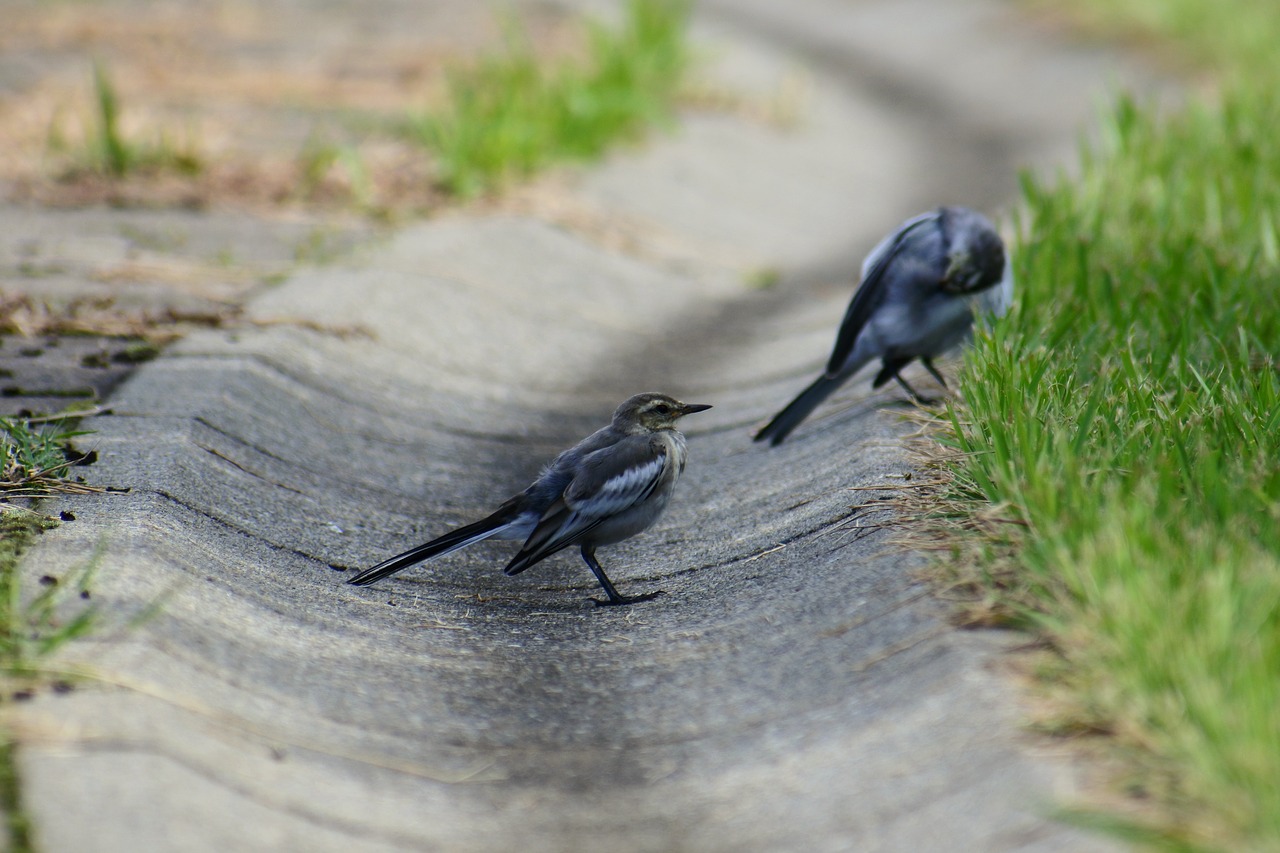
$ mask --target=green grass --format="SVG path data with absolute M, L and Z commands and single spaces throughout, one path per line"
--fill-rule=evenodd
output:
M 72 413 L 48 418 L 16 418 L 0 416 L 0 500 L 41 497 L 56 493 L 82 493 L 92 490 L 69 476 L 70 469 L 83 457 L 71 447 L 71 440 L 87 433 L 68 427 L 68 420 L 77 416 Z
M 357 208 L 368 211 L 374 207 L 374 192 L 368 169 L 355 146 L 329 142 L 317 137 L 311 137 L 304 144 L 298 158 L 301 173 L 299 190 L 304 198 L 314 197 L 329 174 L 337 168 L 345 178 L 350 198 Z
M 13 499 L 28 503 L 52 494 L 97 491 L 69 475 L 72 466 L 85 457 L 71 446 L 71 440 L 86 433 L 67 427 L 67 418 L 0 418 L 0 663 L 0 705 L 22 692 L 26 693 L 57 680 L 41 665 L 44 659 L 63 645 L 90 632 L 97 621 L 97 610 L 88 600 L 95 559 L 57 579 L 46 575 L 35 592 L 24 589 L 19 568 L 21 556 L 44 531 L 57 526 L 59 522 L 29 507 L 13 505 Z M 35 850 L 30 823 L 21 801 L 21 785 L 13 738 L 0 730 L 0 806 L 5 818 L 5 849 L 18 852 Z
M 494 189 L 511 180 L 526 177 L 556 162 L 594 159 L 616 141 L 635 138 L 648 126 L 670 120 L 678 86 L 689 61 L 685 37 L 689 8 L 688 0 L 629 0 L 624 19 L 616 29 L 594 22 L 586 23 L 586 54 L 580 61 L 540 62 L 517 27 L 509 28 L 506 52 L 449 73 L 447 106 L 411 122 L 411 131 L 435 157 L 438 182 L 448 193 L 466 198 Z
M 48 577 L 34 594 L 24 593 L 18 568 L 21 555 L 43 531 L 57 526 L 58 522 L 37 512 L 8 509 L 0 513 L 0 662 L 6 676 L 5 687 L 35 683 L 45 674 L 41 666 L 42 659 L 70 641 L 83 636 L 91 630 L 96 618 L 96 610 L 91 603 L 86 603 L 94 565 L 93 560 L 58 580 Z
M 1196 103 L 1166 119 L 1124 98 L 1110 112 L 1100 144 L 1085 153 L 1078 179 L 1025 180 L 1015 261 L 1020 291 L 1018 308 L 975 346 L 961 384 L 965 404 L 952 409 L 948 442 L 965 455 L 953 468 L 950 504 L 978 517 L 989 504 L 1009 523 L 980 523 L 976 551 L 1005 558 L 978 573 L 983 596 L 1050 640 L 1062 663 L 1052 669 L 1064 695 L 1064 727 L 1110 732 L 1129 765 L 1130 782 L 1156 804 L 1143 819 L 1097 819 L 1165 850 L 1280 850 L 1280 133 L 1280 50 L 1280 4 L 1175 1 L 1160 6 L 1183 10 L 1160 34 L 1195 39 L 1195 55 L 1218 57 L 1224 87 L 1212 103 Z M 1210 22 L 1232 16 L 1228 6 L 1248 8 L 1250 26 Z
M 93 606 L 67 603 L 87 599 L 93 561 L 60 580 L 50 577 L 42 580 L 43 588 L 33 594 L 23 592 L 18 566 L 21 555 L 41 533 L 59 524 L 34 508 L 39 499 L 56 494 L 82 494 L 101 491 L 69 473 L 74 465 L 89 457 L 72 447 L 71 440 L 87 433 L 67 426 L 73 414 L 43 418 L 0 418 L 0 534 L 0 671 L 11 680 L 31 679 L 39 674 L 39 660 L 65 643 L 87 632 L 94 619 Z
M 71 440 L 87 433 L 67 426 L 70 415 L 45 418 L 0 418 L 0 544 L 0 671 L 11 681 L 37 677 L 41 658 L 89 630 L 94 618 L 93 606 L 67 603 L 87 599 L 93 561 L 61 580 L 46 578 L 41 589 L 33 594 L 24 592 L 18 568 L 21 555 L 41 533 L 59 523 L 32 508 L 35 500 L 55 494 L 100 492 L 69 473 L 74 465 L 87 457 L 72 446 Z M 14 505 L 16 499 L 28 505 Z
M 202 159 L 191 145 L 178 146 L 167 134 L 161 132 L 151 141 L 142 141 L 128 138 L 122 130 L 120 120 L 122 110 L 118 90 L 106 69 L 100 62 L 93 65 L 94 112 L 92 133 L 86 141 L 86 149 L 79 157 L 90 170 L 117 179 L 142 171 L 169 171 L 189 175 L 199 173 L 203 167 Z
M 21 795 L 21 781 L 15 753 L 15 745 L 11 738 L 5 737 L 0 740 L 0 808 L 3 812 L 6 830 L 5 835 L 7 853 L 30 853 L 35 850 L 30 819 L 23 806 Z
M 56 580 L 46 576 L 39 591 L 33 594 L 23 591 L 19 569 L 20 556 L 43 531 L 57 526 L 58 522 L 35 511 L 12 507 L 0 508 L 0 706 L 21 694 L 25 695 L 65 677 L 46 672 L 42 662 L 45 657 L 76 638 L 84 636 L 96 626 L 98 611 L 87 601 L 94 560 Z M 18 853 L 35 850 L 30 819 L 23 806 L 21 781 L 16 754 L 17 745 L 11 734 L 0 727 L 0 807 L 5 817 L 5 849 Z
M 1045 6 L 1074 17 L 1096 30 L 1149 40 L 1153 38 L 1169 43 L 1181 54 L 1217 72 L 1227 68 L 1248 73 L 1251 67 L 1274 67 L 1277 10 L 1272 0 L 1220 0 L 1214 3 L 1203 0 L 1073 0 L 1068 4 L 1042 2 Z

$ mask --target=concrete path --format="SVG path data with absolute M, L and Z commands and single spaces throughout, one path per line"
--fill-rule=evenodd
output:
M 46 535 L 25 564 L 30 574 L 62 574 L 102 549 L 93 598 L 117 624 L 161 601 L 159 615 L 75 646 L 68 660 L 92 667 L 101 681 L 24 703 L 17 714 L 25 799 L 44 850 L 1094 851 L 1105 844 L 1045 818 L 1074 785 L 1073 773 L 1021 732 L 1017 688 L 999 671 L 1002 650 L 1017 638 L 954 631 L 915 573 L 923 558 L 898 553 L 851 508 L 908 474 L 894 389 L 875 394 L 860 380 L 777 450 L 752 445 L 748 430 L 787 400 L 825 358 L 860 255 L 905 216 L 947 201 L 997 210 L 1013 196 L 1017 168 L 1063 158 L 1109 84 L 1136 72 L 1042 32 L 1002 2 L 939 0 L 705 0 L 697 22 L 713 76 L 762 100 L 790 75 L 806 80 L 807 104 L 793 127 L 733 114 L 692 113 L 675 133 L 519 195 L 504 208 L 414 224 L 333 264 L 303 270 L 249 302 L 251 326 L 192 334 L 134 375 L 111 399 L 115 415 L 95 419 L 98 483 L 132 487 L 130 494 L 60 501 L 80 519 Z M 498 570 L 510 546 L 484 544 L 362 590 L 341 583 L 354 570 L 476 516 L 521 487 L 559 449 L 602 423 L 619 400 L 648 389 L 716 406 L 689 422 L 691 461 L 672 509 L 654 531 L 601 554 L 623 591 L 667 590 L 657 601 L 607 612 L 589 605 L 595 581 L 574 556 L 556 558 L 513 580 Z M 746 281 L 768 268 L 782 272 L 775 288 L 752 288 Z

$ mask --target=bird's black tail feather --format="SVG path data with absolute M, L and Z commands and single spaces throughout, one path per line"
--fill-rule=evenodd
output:
M 820 376 L 753 436 L 755 441 L 769 440 L 772 447 L 780 444 L 800 423 L 844 382 L 851 373 L 843 372 L 834 376 L 824 375 Z
M 368 585 L 425 560 L 451 552 L 483 540 L 498 533 L 514 520 L 513 515 L 505 505 L 500 511 L 484 519 L 449 532 L 433 540 L 390 558 L 348 579 L 347 583 L 360 586 Z

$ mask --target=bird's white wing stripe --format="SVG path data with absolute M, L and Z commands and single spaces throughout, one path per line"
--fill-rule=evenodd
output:
M 629 467 L 607 479 L 592 494 L 571 496 L 568 490 L 564 496 L 565 503 L 572 511 L 563 521 L 558 529 L 539 547 L 539 551 L 550 552 L 558 548 L 560 544 L 577 536 L 605 520 L 643 502 L 653 491 L 660 479 L 665 462 L 665 456 L 656 456 L 640 465 Z
M 630 467 L 608 478 L 592 494 L 576 497 L 570 504 L 576 514 L 594 517 L 607 516 L 620 512 L 646 499 L 659 481 L 666 463 L 665 456 L 655 456 L 642 464 Z

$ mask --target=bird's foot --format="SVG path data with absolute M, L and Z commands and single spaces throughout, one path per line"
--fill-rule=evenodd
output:
M 935 405 L 940 401 L 936 398 L 926 397 L 897 397 L 889 400 L 884 403 L 884 408 L 892 408 L 908 410 L 920 407 L 929 407 Z
M 619 595 L 615 598 L 605 599 L 589 598 L 597 607 L 617 606 L 628 605 L 651 600 L 660 596 L 666 595 L 665 590 L 658 590 L 653 592 L 634 596 L 625 596 Z

